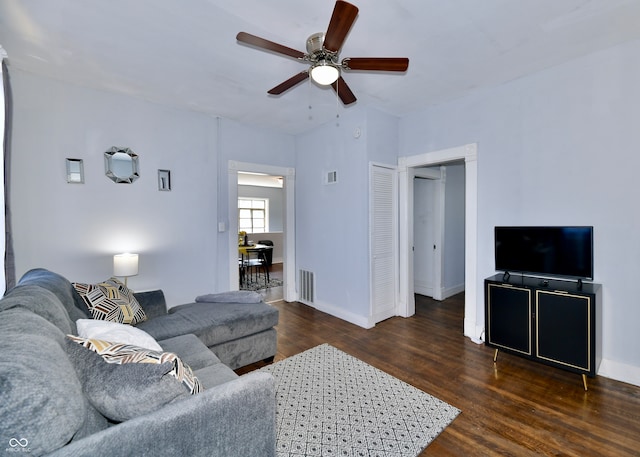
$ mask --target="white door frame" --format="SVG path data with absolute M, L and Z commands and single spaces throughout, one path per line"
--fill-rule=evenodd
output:
M 477 325 L 477 305 L 482 298 L 478 296 L 477 261 L 477 230 L 478 226 L 477 211 L 477 143 L 473 143 L 458 147 L 399 158 L 400 196 L 400 240 L 400 278 L 399 315 L 406 317 L 412 316 L 415 312 L 415 306 L 412 247 L 413 243 L 413 180 L 414 168 L 444 164 L 455 161 L 464 160 L 465 164 L 465 304 L 464 335 L 478 342 L 482 333 L 482 326 Z
M 295 288 L 295 173 L 295 168 L 281 167 L 233 161 L 229 161 L 228 166 L 229 222 L 229 254 L 230 281 L 229 290 L 237 290 L 239 286 L 238 253 L 238 171 L 261 173 L 270 175 L 283 176 L 284 180 L 283 186 L 285 193 L 283 247 L 283 299 L 289 303 L 298 299 Z

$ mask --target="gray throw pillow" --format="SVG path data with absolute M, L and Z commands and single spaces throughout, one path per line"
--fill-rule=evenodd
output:
M 0 333 L 2 337 L 2 346 L 0 353 L 0 449 L 19 449 L 9 447 L 9 442 L 27 444 L 30 455 L 42 455 L 52 452 L 68 443 L 82 427 L 87 417 L 86 405 L 82 392 L 82 388 L 74 369 L 61 345 L 65 338 L 52 324 L 23 307 L 0 312 Z
M 181 382 L 168 374 L 173 368 L 171 361 L 161 364 L 135 363 L 119 364 L 107 363 L 102 356 L 78 343 L 66 338 L 67 351 L 79 377 L 86 395 L 92 405 L 106 417 L 113 421 L 119 422 L 152 412 L 166 404 L 190 395 L 188 391 Z

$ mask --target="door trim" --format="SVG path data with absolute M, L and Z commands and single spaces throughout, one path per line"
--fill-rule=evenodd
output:
M 483 302 L 478 294 L 477 259 L 477 234 L 478 226 L 477 203 L 477 173 L 478 147 L 476 142 L 462 146 L 399 158 L 400 196 L 400 282 L 399 305 L 400 316 L 408 317 L 415 314 L 415 305 L 413 271 L 413 257 L 410 252 L 413 242 L 413 175 L 415 167 L 439 165 L 454 161 L 464 160 L 465 164 L 465 304 L 464 335 L 479 343 L 483 328 L 477 321 L 477 304 Z
M 285 202 L 284 206 L 283 261 L 283 300 L 289 302 L 296 301 L 298 297 L 295 288 L 295 174 L 295 168 L 290 168 L 233 161 L 228 161 L 229 226 L 228 230 L 230 281 L 229 290 L 238 290 L 239 284 L 237 235 L 238 229 L 237 213 L 238 209 L 238 171 L 261 173 L 272 175 L 283 176 L 284 180 Z

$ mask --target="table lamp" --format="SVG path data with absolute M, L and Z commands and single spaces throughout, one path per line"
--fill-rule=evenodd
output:
M 117 277 L 124 277 L 124 283 L 127 287 L 127 278 L 130 276 L 134 276 L 138 274 L 138 254 L 124 253 L 114 255 L 113 262 L 113 275 Z

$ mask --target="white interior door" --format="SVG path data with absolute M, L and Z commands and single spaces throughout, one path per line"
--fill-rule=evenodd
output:
M 371 164 L 370 173 L 370 253 L 371 315 L 372 325 L 397 314 L 398 279 L 398 260 L 397 251 L 398 247 L 397 175 L 395 169 Z
M 434 297 L 435 287 L 435 257 L 434 252 L 437 247 L 435 224 L 437 220 L 436 200 L 437 182 L 432 179 L 416 177 L 414 181 L 414 283 L 415 293 L 430 297 Z

